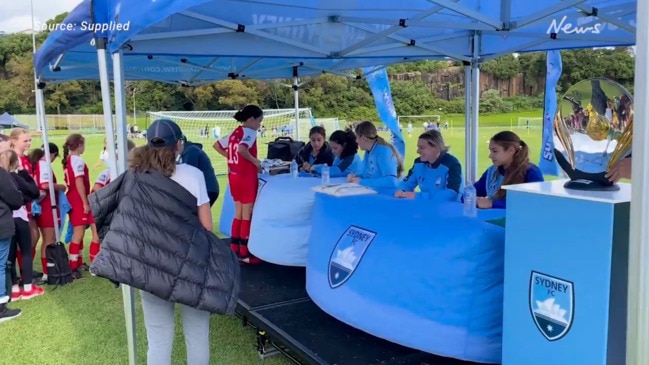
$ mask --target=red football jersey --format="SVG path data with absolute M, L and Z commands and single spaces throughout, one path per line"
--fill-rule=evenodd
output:
M 34 178 L 40 189 L 42 184 L 57 183 L 57 179 L 50 166 L 50 168 L 45 160 L 40 160 L 38 164 L 36 164 L 34 171 Z M 53 181 L 50 180 L 50 176 L 52 177 Z M 49 189 L 45 192 L 49 193 Z
M 95 182 L 95 185 L 97 185 L 103 188 L 104 187 L 110 183 L 110 170 L 106 169 L 98 176 Z
M 34 173 L 33 168 L 31 162 L 28 157 L 24 155 L 20 155 L 19 158 L 19 162 L 22 168 L 26 170 L 32 176 L 34 176 Z
M 218 141 L 219 145 L 227 152 L 227 160 L 229 172 L 239 174 L 252 174 L 257 175 L 258 171 L 257 167 L 251 162 L 240 156 L 238 149 L 239 145 L 243 145 L 247 147 L 250 153 L 253 157 L 257 158 L 257 131 L 247 127 L 239 126 L 229 135 L 223 138 Z
M 76 198 L 80 199 L 81 197 L 77 188 L 76 182 L 76 178 L 81 177 L 83 178 L 83 182 L 85 189 L 86 195 L 90 194 L 90 185 L 88 168 L 83 159 L 77 155 L 71 155 L 67 157 L 67 164 L 64 173 L 65 181 L 68 188 L 67 195 L 71 203 L 76 200 Z

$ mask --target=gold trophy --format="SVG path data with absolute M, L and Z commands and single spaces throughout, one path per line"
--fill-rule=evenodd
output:
M 564 186 L 566 189 L 582 190 L 611 191 L 619 190 L 619 186 L 611 183 L 605 176 L 607 170 L 620 160 L 629 156 L 631 152 L 633 121 L 633 98 L 625 88 L 617 83 L 603 78 L 595 78 L 581 81 L 571 87 L 559 101 L 554 120 L 555 155 L 560 166 L 570 179 Z

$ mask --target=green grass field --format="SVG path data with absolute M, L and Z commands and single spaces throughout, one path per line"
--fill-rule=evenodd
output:
M 69 286 L 56 288 L 46 287 L 46 295 L 27 301 L 19 301 L 11 305 L 24 311 L 21 317 L 0 325 L 0 336 L 3 340 L 0 352 L 3 363 L 16 365 L 31 364 L 66 365 L 71 363 L 106 365 L 127 363 L 127 348 L 121 291 L 104 279 L 91 277 L 87 276 Z M 242 327 L 241 321 L 233 317 L 214 317 L 211 322 L 212 364 L 236 365 L 251 364 L 288 364 L 289 362 L 279 356 L 261 361 L 257 355 L 255 345 L 255 334 L 252 329 Z M 509 121 L 513 119 L 513 128 L 530 146 L 532 162 L 538 162 L 541 142 L 541 129 L 517 129 L 518 116 L 540 117 L 538 112 L 482 117 L 478 143 L 480 172 L 490 165 L 487 148 L 489 138 L 500 130 L 509 129 Z M 91 169 L 91 177 L 95 178 L 104 167 L 93 169 L 103 146 L 103 136 L 88 136 L 84 158 Z M 443 133 L 452 153 L 464 162 L 464 128 L 451 128 Z M 140 304 L 137 300 L 137 319 L 138 363 L 144 364 L 146 359 L 146 338 Z M 182 333 L 182 323 L 178 315 L 173 364 L 185 364 L 185 346 Z M 416 130 L 412 137 L 407 139 L 406 168 L 409 168 L 416 155 L 416 135 L 422 130 Z M 217 228 L 223 198 L 220 197 L 213 210 L 214 223 Z M 58 130 L 49 140 L 61 146 L 66 136 Z M 60 159 L 54 163 L 56 176 L 62 179 Z M 461 125 L 462 116 L 453 116 L 453 126 Z M 225 191 L 225 178 L 220 177 L 221 190 Z M 32 146 L 41 146 L 41 139 L 34 139 Z M 36 259 L 34 268 L 40 271 L 40 260 Z

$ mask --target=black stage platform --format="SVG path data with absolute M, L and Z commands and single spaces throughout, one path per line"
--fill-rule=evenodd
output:
M 296 364 L 351 365 L 471 365 L 472 363 L 439 357 L 395 344 L 370 335 L 347 325 L 330 316 L 318 308 L 308 297 L 305 287 L 305 268 L 279 266 L 265 263 L 253 266 L 243 266 L 241 270 L 242 287 L 236 313 L 243 319 L 244 325 L 249 325 L 257 330 L 257 346 L 261 358 L 280 353 L 284 354 Z

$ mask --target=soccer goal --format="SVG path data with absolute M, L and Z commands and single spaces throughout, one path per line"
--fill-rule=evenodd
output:
M 517 128 L 520 129 L 542 129 L 543 125 L 543 118 L 535 118 L 523 117 L 519 117 L 518 119 Z
M 211 160 L 217 175 L 227 174 L 227 165 L 223 157 L 214 150 L 212 146 L 215 141 L 231 133 L 239 124 L 234 118 L 235 110 L 225 110 L 221 111 L 175 111 L 147 112 L 147 119 L 149 123 L 157 119 L 168 119 L 178 123 L 188 141 L 201 144 Z M 258 133 L 258 155 L 261 160 L 267 156 L 268 143 L 281 136 L 304 140 L 308 139 L 308 132 L 315 120 L 308 108 L 299 109 L 299 117 L 296 124 L 296 109 L 272 109 L 264 110 L 263 126 Z

